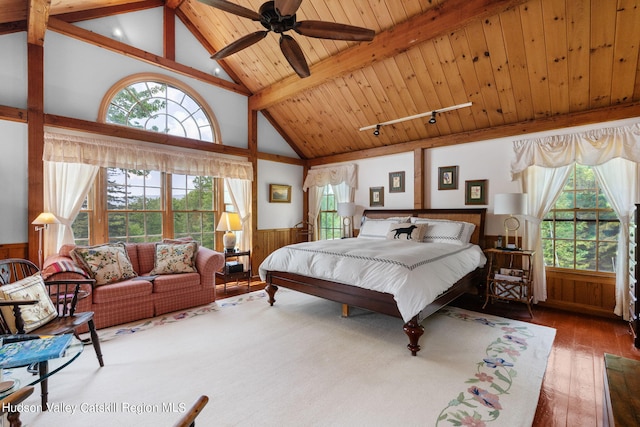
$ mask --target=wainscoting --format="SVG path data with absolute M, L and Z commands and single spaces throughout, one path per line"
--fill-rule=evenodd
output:
M 254 276 L 258 276 L 258 268 L 264 259 L 272 252 L 281 247 L 291 244 L 306 241 L 307 237 L 300 234 L 300 229 L 291 228 L 289 229 L 277 229 L 257 230 L 253 238 L 252 263 L 252 272 Z
M 0 259 L 15 258 L 28 259 L 28 247 L 27 243 L 15 243 L 13 244 L 0 244 Z
M 615 303 L 615 276 L 610 274 L 567 272 L 547 268 L 546 274 L 547 280 L 547 300 L 542 305 L 580 313 L 610 317 L 618 317 L 613 314 Z

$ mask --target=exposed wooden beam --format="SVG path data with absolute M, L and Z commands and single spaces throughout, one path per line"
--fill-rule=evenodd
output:
M 113 137 L 143 141 L 165 145 L 211 152 L 230 155 L 249 157 L 251 153 L 247 149 L 202 141 L 188 138 L 159 133 L 118 125 L 100 123 L 55 115 L 47 114 L 44 120 L 46 126 L 96 134 L 113 136 Z
M 313 166 L 401 153 L 421 149 L 433 148 L 500 138 L 517 136 L 531 133 L 555 130 L 565 128 L 606 122 L 636 117 L 640 117 L 640 102 L 620 105 L 581 112 L 555 116 L 546 118 L 488 128 L 476 131 L 459 133 L 435 138 L 418 140 L 409 142 L 323 157 L 308 160 L 309 166 Z
M 29 0 L 28 3 L 27 30 L 27 42 L 36 45 L 43 46 L 44 42 L 44 38 L 47 26 L 47 22 L 49 18 L 49 15 L 51 0 Z
M 249 104 L 251 109 L 262 110 L 291 97 L 298 93 L 309 89 L 352 71 L 372 64 L 405 51 L 414 46 L 443 34 L 455 31 L 462 28 L 470 22 L 498 14 L 508 9 L 523 4 L 527 0 L 447 0 L 419 15 L 375 36 L 372 42 L 358 44 L 311 66 L 311 76 L 301 80 L 297 75 L 290 76 L 266 88 L 250 97 Z
M 163 53 L 164 57 L 175 62 L 175 10 L 168 7 L 163 7 Z
M 56 14 L 51 16 L 66 22 L 76 22 L 94 19 L 143 10 L 164 6 L 164 0 L 146 0 L 144 1 L 133 2 L 122 4 L 96 8 L 60 14 Z
M 9 22 L 0 24 L 0 35 L 9 34 L 28 30 L 27 29 L 27 21 L 17 21 L 15 22 Z
M 267 153 L 259 152 L 257 154 L 257 158 L 261 160 L 271 161 L 273 162 L 289 164 L 303 166 L 306 164 L 306 160 L 298 159 L 281 155 Z
M 28 118 L 27 110 L 6 106 L 0 106 L 0 119 L 5 120 L 18 122 L 27 123 L 27 116 Z
M 53 17 L 49 19 L 49 29 L 70 37 L 83 41 L 114 52 L 123 55 L 190 77 L 200 80 L 206 83 L 221 87 L 243 95 L 250 95 L 249 90 L 243 86 L 224 80 L 201 71 L 151 53 L 133 47 L 120 42 L 76 26 Z

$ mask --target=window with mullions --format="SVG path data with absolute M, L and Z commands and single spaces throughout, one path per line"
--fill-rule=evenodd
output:
M 93 188 L 72 226 L 76 244 L 94 244 L 106 241 L 145 242 L 159 241 L 164 237 L 178 237 L 191 236 L 207 247 L 215 249 L 215 221 L 221 208 L 216 197 L 221 181 L 215 178 L 172 174 L 162 171 L 129 170 L 118 168 L 106 168 L 101 170 Z M 213 113 L 203 98 L 190 88 L 179 81 L 166 76 L 151 74 L 143 74 L 128 77 L 115 84 L 106 94 L 100 109 L 100 117 L 107 123 L 116 124 L 214 143 L 220 140 L 218 127 Z
M 337 204 L 331 185 L 325 185 L 321 201 L 318 225 L 319 225 L 319 239 L 322 240 L 341 238 L 341 223 L 340 218 L 337 214 Z
M 541 229 L 545 266 L 567 269 L 606 272 L 615 272 L 615 259 L 617 252 L 617 241 L 620 228 L 619 220 L 599 187 L 591 166 L 575 165 L 555 205 L 544 218 Z

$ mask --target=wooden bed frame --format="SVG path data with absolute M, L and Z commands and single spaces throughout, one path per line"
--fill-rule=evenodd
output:
M 269 302 L 272 307 L 275 301 L 275 294 L 279 286 L 338 302 L 348 306 L 353 306 L 397 317 L 401 317 L 395 301 L 393 295 L 358 287 L 282 271 L 267 271 L 265 291 L 269 294 Z M 406 210 L 365 210 L 363 215 L 369 218 L 379 219 L 397 216 L 410 216 L 437 219 L 445 219 L 469 222 L 477 225 L 470 241 L 484 248 L 484 233 L 486 208 L 476 209 L 428 209 Z M 454 284 L 421 312 L 422 317 L 429 316 L 450 303 L 463 294 L 471 291 L 483 278 L 482 269 L 476 269 Z M 409 339 L 408 348 L 414 357 L 420 349 L 419 340 L 425 330 L 419 323 L 418 316 L 414 316 L 411 320 L 404 324 L 403 328 Z M 343 315 L 348 312 L 343 307 Z

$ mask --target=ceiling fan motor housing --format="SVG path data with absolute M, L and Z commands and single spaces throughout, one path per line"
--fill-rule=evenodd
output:
M 258 13 L 262 16 L 261 23 L 267 30 L 270 30 L 276 33 L 282 33 L 290 30 L 294 28 L 296 21 L 296 15 L 286 16 L 284 17 L 279 14 L 276 9 L 273 1 L 268 1 L 261 6 Z

